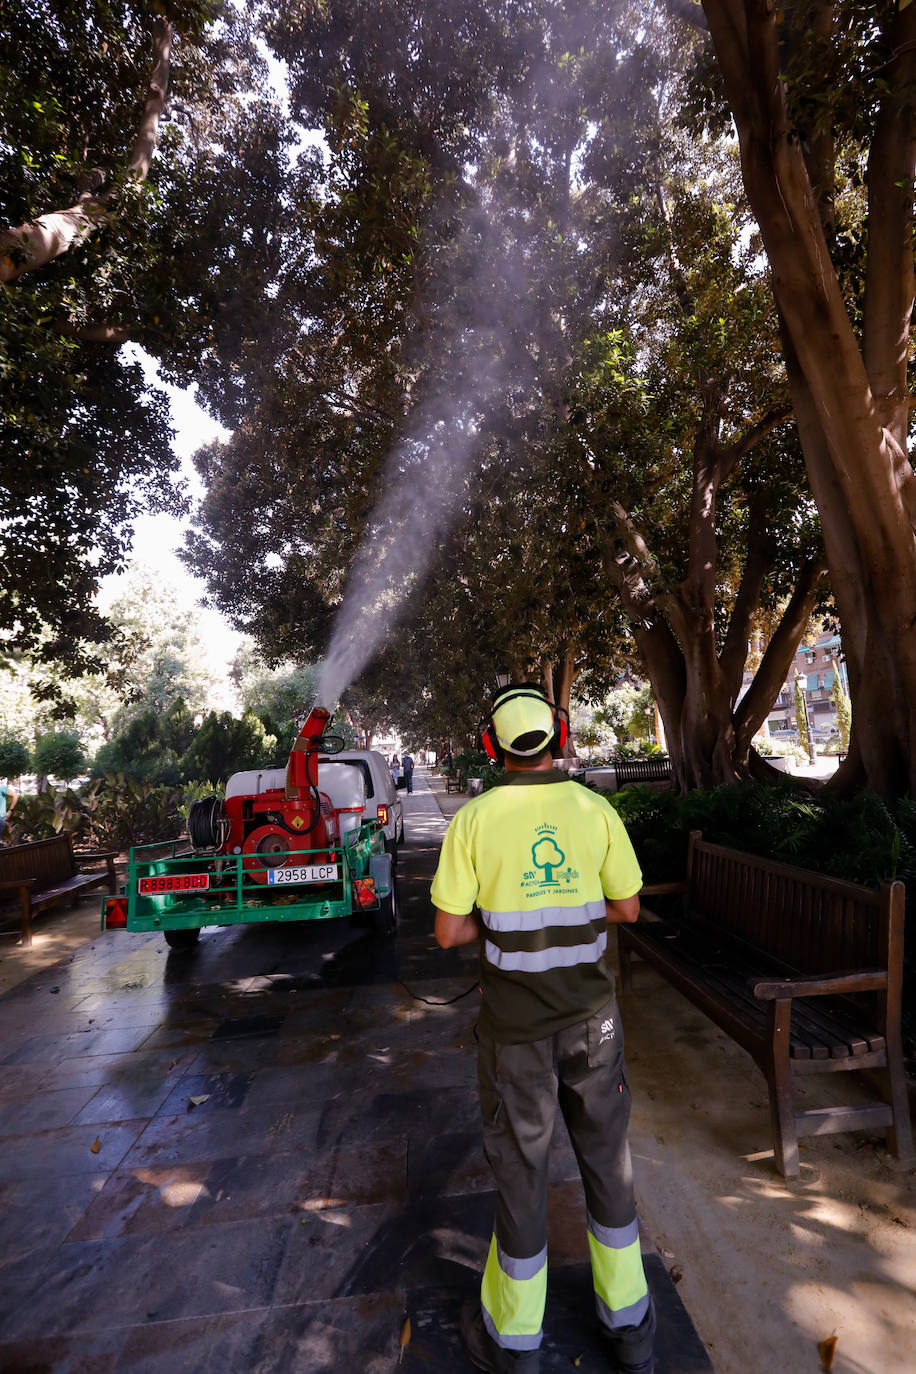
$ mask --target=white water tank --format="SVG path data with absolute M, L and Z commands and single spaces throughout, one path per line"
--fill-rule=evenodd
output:
M 226 785 L 226 798 L 242 795 L 257 795 L 265 791 L 285 788 L 286 780 L 286 767 L 269 769 L 241 771 L 231 776 Z

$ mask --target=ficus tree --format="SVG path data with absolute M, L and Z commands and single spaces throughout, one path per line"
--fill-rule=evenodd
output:
M 820 0 L 801 6 L 745 0 L 704 0 L 702 7 L 681 3 L 674 8 L 709 35 L 700 59 L 702 74 L 693 111 L 708 128 L 730 115 L 737 130 L 744 183 L 769 264 L 791 394 L 812 492 L 820 515 L 833 590 L 841 620 L 854 714 L 850 751 L 850 775 L 889 795 L 916 788 L 916 540 L 910 436 L 909 372 L 914 291 L 913 244 L 913 182 L 916 165 L 916 6 L 905 3 L 870 6 L 847 0 Z
M 752 765 L 751 736 L 766 716 L 823 579 L 817 533 L 792 439 L 776 322 L 739 201 L 740 187 L 718 143 L 705 155 L 680 139 L 657 94 L 678 44 L 658 21 L 634 26 L 627 6 L 537 4 L 523 12 L 491 0 L 467 7 L 445 44 L 436 3 L 382 4 L 384 18 L 341 0 L 318 9 L 275 14 L 270 39 L 290 65 L 292 100 L 299 116 L 327 132 L 328 164 L 294 189 L 313 247 L 283 274 L 276 301 L 284 350 L 260 352 L 258 397 L 229 446 L 213 446 L 200 460 L 208 490 L 191 556 L 231 615 L 274 655 L 322 652 L 355 547 L 372 524 L 374 500 L 392 476 L 409 487 L 430 480 L 422 444 L 397 446 L 431 395 L 460 397 L 476 434 L 475 459 L 424 593 L 439 615 L 426 617 L 416 597 L 391 590 L 433 682 L 440 656 L 449 666 L 473 643 L 477 687 L 507 657 L 514 675 L 539 675 L 565 705 L 578 672 L 619 671 L 621 604 L 662 708 L 681 785 L 738 777 Z M 749 625 L 766 598 L 790 608 L 750 692 L 739 702 Z M 468 388 L 471 357 L 486 383 Z M 386 641 L 387 664 L 401 632 Z

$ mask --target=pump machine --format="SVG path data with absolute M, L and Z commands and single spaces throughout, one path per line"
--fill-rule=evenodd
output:
M 294 921 L 360 915 L 382 929 L 392 929 L 397 917 L 393 866 L 378 819 L 364 819 L 365 787 L 360 770 L 332 760 L 345 741 L 324 732 L 332 717 L 326 709 L 315 705 L 294 741 L 286 768 L 244 771 L 229 778 L 224 797 L 212 796 L 193 803 L 188 814 L 187 841 L 137 847 L 130 851 L 125 892 L 103 901 L 102 929 L 162 930 L 171 948 L 192 946 L 203 926 L 272 921 Z

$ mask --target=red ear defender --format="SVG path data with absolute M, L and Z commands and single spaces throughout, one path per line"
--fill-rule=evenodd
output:
M 495 732 L 491 723 L 483 730 L 481 738 L 484 751 L 493 761 L 500 762 L 502 758 L 502 751 L 495 739 Z
M 567 741 L 569 729 L 568 715 L 564 708 L 555 708 L 556 714 L 557 727 L 555 737 L 557 741 L 557 748 L 562 749 L 565 745 Z

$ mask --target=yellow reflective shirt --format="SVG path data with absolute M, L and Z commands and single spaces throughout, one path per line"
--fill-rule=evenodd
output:
M 449 824 L 430 894 L 436 907 L 457 916 L 478 906 L 484 926 L 481 950 L 482 1028 L 495 1039 L 512 1044 L 542 1038 L 591 1016 L 609 1001 L 614 984 L 604 959 L 607 935 L 604 901 L 628 898 L 640 890 L 643 877 L 622 821 L 609 803 L 559 771 L 509 772 L 496 787 L 465 804 Z

